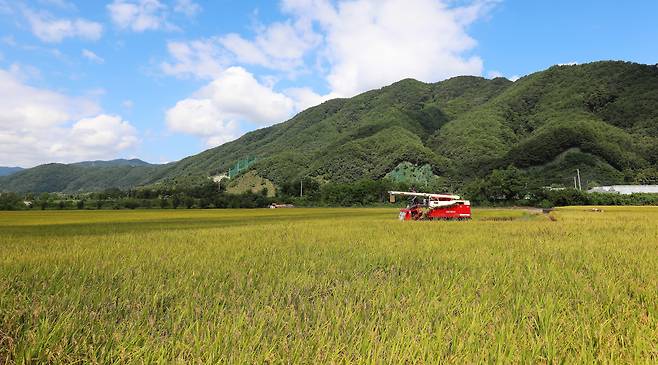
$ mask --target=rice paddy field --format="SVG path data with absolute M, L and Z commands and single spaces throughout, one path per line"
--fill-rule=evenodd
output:
M 432 363 L 657 363 L 658 355 L 658 208 L 603 208 L 604 212 L 593 212 L 585 206 L 559 209 L 547 215 L 520 210 L 475 210 L 473 222 L 399 222 L 396 209 L 337 209 L 0 212 L 0 363 Z

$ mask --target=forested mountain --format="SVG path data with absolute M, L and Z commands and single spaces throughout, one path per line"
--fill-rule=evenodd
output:
M 12 175 L 0 178 L 0 190 L 4 191 L 25 192 L 69 192 L 100 191 L 110 188 L 126 189 L 150 183 L 161 167 L 157 165 L 147 166 L 102 166 L 92 167 L 75 164 L 60 164 L 54 163 L 42 165 L 16 173 Z
M 86 167 L 51 164 L 31 169 L 0 179 L 0 190 L 29 191 L 79 191 L 150 184 L 188 184 L 207 180 L 208 176 L 224 172 L 241 159 L 256 157 L 257 161 L 253 166 L 256 174 L 278 185 L 302 177 L 326 181 L 348 182 L 363 179 L 380 179 L 406 162 L 421 167 L 429 166 L 434 174 L 456 185 L 512 164 L 546 184 L 570 184 L 575 169 L 579 168 L 586 181 L 601 183 L 629 181 L 655 168 L 658 163 L 658 67 L 622 62 L 597 62 L 589 64 L 570 66 L 555 66 L 512 82 L 503 78 L 458 77 L 433 84 L 428 84 L 409 79 L 347 99 L 331 100 L 302 112 L 287 122 L 251 132 L 236 140 L 168 165 L 154 166 Z
M 85 161 L 71 164 L 74 165 L 84 167 L 112 167 L 127 166 L 131 167 L 144 166 L 154 166 L 151 164 L 146 162 L 139 159 L 114 159 L 116 160 L 104 161 L 100 160 L 90 161 Z

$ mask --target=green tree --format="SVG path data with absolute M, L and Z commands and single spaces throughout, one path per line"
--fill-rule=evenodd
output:
M 184 204 L 187 209 L 191 209 L 194 205 L 195 202 L 193 198 L 191 197 L 186 195 L 183 200 Z
M 123 203 L 124 207 L 128 209 L 133 209 L 133 210 L 141 206 L 138 200 L 130 198 L 131 199 L 126 199 Z
M 507 169 L 502 170 L 498 169 L 493 171 L 491 175 L 485 180 L 485 190 L 488 196 L 491 201 L 510 201 L 523 199 L 527 192 L 528 182 L 528 178 L 520 170 L 510 165 Z
M 658 168 L 653 167 L 651 168 L 647 168 L 640 171 L 636 174 L 634 181 L 635 183 L 645 185 L 653 185 L 658 184 Z
M 22 204 L 24 207 L 21 197 L 14 193 L 0 193 L 0 210 L 14 210 L 23 209 Z
M 529 179 L 522 171 L 515 167 L 511 166 L 505 169 L 499 169 L 493 170 L 491 174 L 482 179 L 475 179 L 465 186 L 465 196 L 471 200 L 482 203 L 487 202 L 494 203 L 511 202 L 523 199 L 530 192 Z

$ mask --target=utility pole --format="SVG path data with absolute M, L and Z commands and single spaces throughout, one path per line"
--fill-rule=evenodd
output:
M 303 179 L 304 178 L 300 179 L 300 197 L 303 197 Z
M 579 169 L 577 169 L 578 185 L 579 190 L 582 190 L 582 186 L 581 181 L 580 173 Z

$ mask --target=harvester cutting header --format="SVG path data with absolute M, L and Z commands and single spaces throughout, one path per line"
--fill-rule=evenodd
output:
M 469 200 L 464 200 L 457 195 L 408 192 L 389 191 L 390 201 L 395 203 L 395 197 L 400 196 L 409 197 L 410 201 L 406 208 L 400 209 L 400 220 L 466 220 L 471 218 L 471 206 Z

